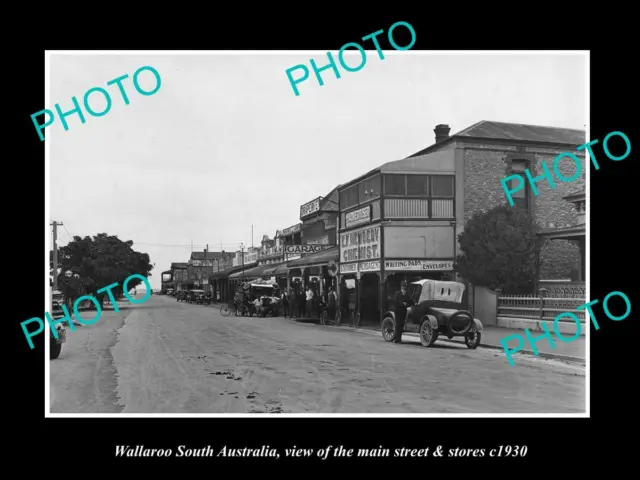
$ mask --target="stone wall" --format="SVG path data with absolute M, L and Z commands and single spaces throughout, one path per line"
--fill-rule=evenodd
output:
M 466 144 L 464 159 L 464 217 L 465 223 L 475 212 L 488 210 L 500 204 L 508 204 L 507 198 L 500 182 L 508 173 L 510 158 L 518 158 L 517 145 L 475 145 Z M 556 188 L 551 188 L 547 179 L 540 181 L 535 184 L 539 194 L 533 197 L 532 213 L 541 228 L 546 228 L 549 222 L 555 223 L 555 228 L 576 224 L 577 215 L 572 205 L 561 197 L 585 186 L 585 161 L 583 153 L 575 153 L 581 160 L 581 175 L 576 180 L 566 183 L 556 177 L 553 167 L 553 162 L 557 155 L 565 151 L 545 149 L 526 148 L 522 145 L 521 150 L 524 158 L 531 160 L 530 172 L 534 178 L 544 173 L 541 162 L 545 162 L 552 173 Z M 541 279 L 568 278 L 573 270 L 579 268 L 579 249 L 576 244 L 563 240 L 546 241 L 541 252 Z M 576 171 L 575 163 L 569 158 L 564 158 L 559 164 L 558 170 L 565 177 L 571 177 Z

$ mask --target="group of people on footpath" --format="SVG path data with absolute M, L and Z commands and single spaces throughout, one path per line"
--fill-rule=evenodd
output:
M 295 288 L 290 288 L 282 292 L 281 298 L 283 311 L 285 317 L 291 317 L 312 318 L 321 314 L 323 309 L 327 309 L 331 319 L 335 313 L 335 308 L 337 296 L 332 286 L 327 296 L 327 303 L 325 304 L 324 299 L 320 296 L 315 294 L 309 285 L 304 292 L 296 293 Z
M 326 304 L 322 296 L 316 296 L 312 288 L 308 285 L 303 293 L 298 294 L 294 288 L 290 288 L 282 292 L 281 296 L 282 306 L 285 318 L 288 317 L 312 318 L 319 315 L 323 323 L 324 321 L 321 315 L 322 311 L 326 309 L 329 318 L 334 318 L 337 304 L 337 295 L 334 288 L 330 287 L 327 297 Z
M 330 287 L 325 300 L 320 296 L 316 296 L 310 285 L 299 295 L 294 288 L 285 289 L 277 297 L 280 301 L 280 308 L 285 318 L 313 318 L 319 315 L 321 324 L 325 324 L 325 317 L 321 314 L 324 309 L 327 314 L 326 318 L 331 320 L 335 318 L 338 306 L 338 296 L 334 286 Z M 407 315 L 413 303 L 412 299 L 408 292 L 408 285 L 407 281 L 402 281 L 400 288 L 394 295 L 392 300 L 395 308 L 396 316 L 396 332 L 393 343 L 401 343 Z M 243 288 L 239 286 L 235 294 L 234 303 L 242 304 L 248 301 L 248 292 L 244 292 Z M 256 309 L 260 309 L 261 298 L 253 298 Z M 342 295 L 345 306 L 347 298 L 346 292 Z

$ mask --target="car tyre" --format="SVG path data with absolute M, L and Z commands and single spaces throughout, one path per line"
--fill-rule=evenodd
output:
M 50 359 L 57 359 L 60 355 L 62 347 L 62 344 L 60 343 L 55 342 L 50 345 Z
M 383 339 L 388 342 L 392 342 L 395 340 L 396 328 L 396 322 L 394 318 L 390 316 L 386 316 L 383 320 L 381 328 L 382 332 Z
M 420 325 L 419 332 L 419 336 L 422 346 L 426 347 L 430 347 L 434 344 L 438 337 L 438 333 L 434 331 L 431 321 L 427 318 L 424 318 Z
M 480 345 L 481 339 L 481 333 L 479 332 L 474 331 L 469 333 L 465 336 L 465 342 L 466 346 L 470 349 L 475 349 Z
M 460 311 L 455 313 L 448 319 L 447 326 L 448 333 L 450 337 L 459 336 L 466 336 L 474 326 L 473 318 L 468 312 Z M 468 322 L 462 330 L 457 330 L 453 328 L 454 319 L 455 321 L 460 317 L 468 317 Z

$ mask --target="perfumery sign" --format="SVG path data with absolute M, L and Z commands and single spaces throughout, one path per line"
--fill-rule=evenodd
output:
M 320 202 L 323 197 L 318 197 L 318 198 L 308 203 L 301 206 L 300 209 L 300 219 L 304 218 L 317 212 L 320 210 Z

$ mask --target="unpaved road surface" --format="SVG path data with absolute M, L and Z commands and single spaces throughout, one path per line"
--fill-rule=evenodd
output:
M 282 318 L 222 317 L 218 308 L 177 303 L 173 297 L 153 296 L 142 305 L 120 304 L 121 312 L 106 311 L 97 323 L 70 332 L 60 358 L 50 362 L 51 413 L 505 413 L 583 413 L 585 409 L 585 367 L 521 356 L 514 368 L 509 365 L 502 352 L 486 349 L 469 350 L 462 345 L 438 341 L 432 348 L 421 347 L 416 337 L 403 337 L 404 344 L 397 345 L 384 342 L 380 333 L 300 323 Z

